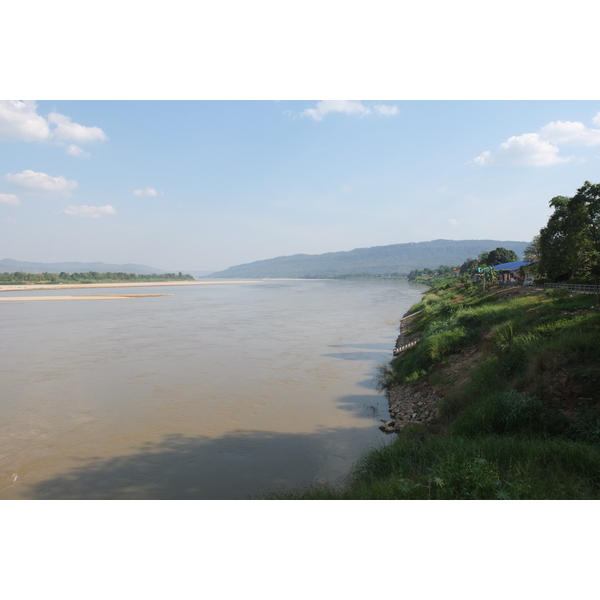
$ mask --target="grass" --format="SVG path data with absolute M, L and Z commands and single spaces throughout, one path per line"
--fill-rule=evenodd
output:
M 457 436 L 440 436 L 430 435 L 422 438 L 414 431 L 402 435 L 393 443 L 383 445 L 366 453 L 354 467 L 345 486 L 338 489 L 322 486 L 279 497 L 287 499 L 372 499 L 550 499 L 597 499 L 600 495 L 600 452 L 591 445 L 567 440 L 553 441 L 507 436 L 483 436 L 473 439 Z
M 411 333 L 420 334 L 420 342 L 392 361 L 380 372 L 380 388 L 387 389 L 399 384 L 410 385 L 446 386 L 436 427 L 409 426 L 391 442 L 365 452 L 340 489 L 326 486 L 299 491 L 284 498 L 324 499 L 600 499 L 600 311 L 594 308 L 595 296 L 557 291 L 516 296 L 493 288 L 488 294 L 471 285 L 444 283 L 434 287 L 409 312 L 423 311 L 411 322 Z M 459 359 L 464 350 L 477 350 L 479 359 L 458 386 L 457 377 L 444 371 L 450 356 Z

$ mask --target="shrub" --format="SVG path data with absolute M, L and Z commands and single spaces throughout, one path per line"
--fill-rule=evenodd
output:
M 512 319 L 506 322 L 496 326 L 493 331 L 493 341 L 496 346 L 500 351 L 504 351 L 508 350 L 510 342 L 514 336 L 515 330 L 514 325 Z
M 452 426 L 452 432 L 457 435 L 463 435 L 473 437 L 492 434 L 497 435 L 523 435 L 527 436 L 538 435 L 558 435 L 566 429 L 567 425 L 566 419 L 558 412 L 543 406 L 538 398 L 518 392 L 513 389 L 503 392 L 494 392 L 488 395 L 481 401 L 465 408 L 458 416 Z
M 509 497 L 502 484 L 497 463 L 491 462 L 480 456 L 464 460 L 457 459 L 456 455 L 452 454 L 445 457 L 431 469 L 428 479 L 434 490 L 432 495 L 440 499 L 503 499 Z

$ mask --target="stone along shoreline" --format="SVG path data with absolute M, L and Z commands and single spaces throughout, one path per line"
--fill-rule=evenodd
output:
M 381 431 L 387 434 L 397 433 L 401 431 L 409 424 L 423 424 L 428 425 L 434 421 L 438 404 L 441 399 L 441 394 L 430 388 L 419 389 L 411 385 L 399 385 L 387 390 L 388 406 L 391 419 L 379 427 Z M 410 333 L 410 324 L 413 318 L 423 311 L 405 315 L 400 320 L 399 333 L 393 353 L 394 357 L 398 357 L 402 352 L 418 343 L 418 336 Z

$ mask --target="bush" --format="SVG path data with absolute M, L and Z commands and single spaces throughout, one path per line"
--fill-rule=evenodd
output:
M 473 437 L 492 434 L 497 435 L 523 435 L 527 436 L 538 435 L 546 436 L 559 434 L 565 430 L 567 426 L 566 419 L 559 413 L 543 406 L 538 398 L 521 393 L 513 389 L 503 392 L 491 393 L 481 401 L 466 408 L 459 414 L 452 426 L 452 432 L 457 435 L 463 435 Z
M 600 445 L 600 419 L 596 419 L 595 421 L 582 421 L 571 425 L 568 432 L 568 437 L 575 440 L 595 445 Z
M 455 454 L 444 457 L 430 472 L 429 477 L 430 485 L 433 485 L 435 497 L 439 499 L 506 499 L 510 497 L 505 489 L 507 486 L 501 480 L 497 463 L 489 461 L 481 456 L 469 459 L 458 460 Z

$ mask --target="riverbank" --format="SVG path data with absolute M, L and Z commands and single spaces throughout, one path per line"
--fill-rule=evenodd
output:
M 154 297 L 172 296 L 172 294 L 129 294 L 125 295 L 106 295 L 54 296 L 14 296 L 0 297 L 0 302 L 47 301 L 59 301 L 82 300 L 103 300 L 128 299 Z
M 380 384 L 388 396 L 391 418 L 382 428 L 396 439 L 365 453 L 349 474 L 346 485 L 336 489 L 326 486 L 294 494 L 294 498 L 321 499 L 600 499 L 600 315 L 593 296 L 568 292 L 495 288 L 486 292 L 469 283 L 449 283 L 433 286 L 407 314 L 417 313 L 406 332 L 419 341 L 398 354 L 381 372 Z
M 147 287 L 178 286 L 213 285 L 239 284 L 242 283 L 257 283 L 257 281 L 208 281 L 204 282 L 192 281 L 178 281 L 173 282 L 132 282 L 85 284 L 43 284 L 21 285 L 0 285 L 0 292 L 44 290 L 84 289 L 97 288 Z

